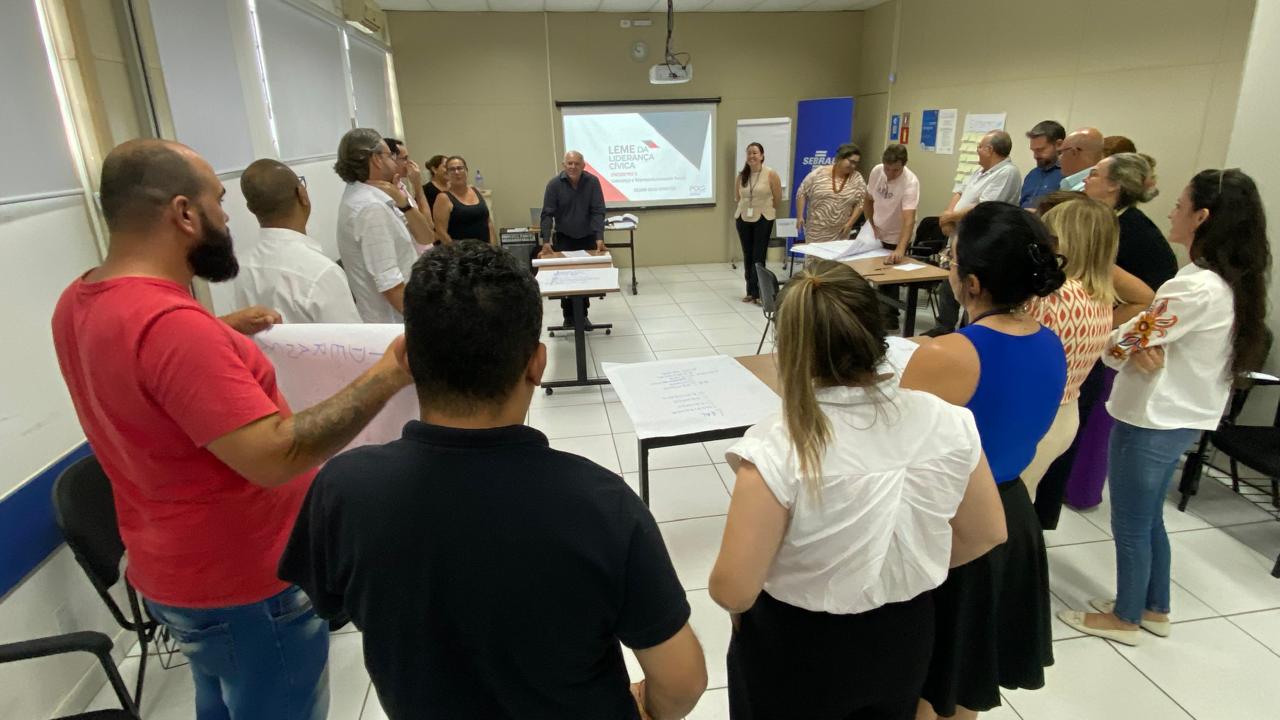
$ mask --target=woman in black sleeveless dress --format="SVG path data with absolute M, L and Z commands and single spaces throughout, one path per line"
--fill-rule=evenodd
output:
M 433 213 L 438 233 L 445 244 L 470 239 L 493 243 L 494 236 L 488 207 L 480 191 L 468 183 L 468 165 L 462 156 L 453 156 L 444 161 L 448 180 L 448 189 L 437 196 L 433 208 Z

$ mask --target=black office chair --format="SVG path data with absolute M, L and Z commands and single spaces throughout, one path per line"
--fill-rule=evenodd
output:
M 1208 465 L 1221 472 L 1223 471 L 1209 462 L 1207 452 L 1210 445 L 1227 456 L 1233 491 L 1260 505 L 1269 504 L 1268 512 L 1280 519 L 1280 400 L 1272 425 L 1239 425 L 1238 421 L 1253 388 L 1280 386 L 1280 378 L 1258 373 L 1248 379 L 1248 383 L 1234 390 L 1227 412 L 1216 430 L 1203 432 L 1198 445 L 1186 458 L 1179 486 L 1181 497 L 1178 504 L 1179 511 L 1185 511 L 1191 497 L 1197 493 L 1204 466 Z M 1255 470 L 1269 479 L 1269 488 L 1263 488 L 1241 477 L 1239 471 L 1240 463 Z M 1280 579 L 1280 555 L 1271 574 Z M 1240 490 L 1242 485 L 1248 489 L 1245 493 Z M 1270 335 L 1266 345 L 1270 348 Z
M 756 353 L 760 353 L 771 326 L 775 321 L 777 306 L 777 298 L 780 286 L 777 276 L 764 265 L 759 263 L 755 265 L 757 275 L 761 304 L 766 323 L 761 339 L 758 345 Z
M 122 576 L 120 565 L 125 551 L 119 530 L 110 482 L 95 456 L 90 456 L 76 461 L 61 474 L 54 483 L 52 495 L 56 521 L 76 560 L 118 624 L 123 628 L 136 634 L 140 648 L 139 670 L 133 700 L 135 706 L 140 707 L 150 644 L 155 640 L 159 624 L 146 614 L 135 590 Z M 129 606 L 128 618 L 109 591 L 119 582 L 124 582 Z
M 78 632 L 0 645 L 0 664 L 78 652 L 90 652 L 98 659 L 117 698 L 121 705 L 121 709 L 99 710 L 63 717 L 58 720 L 141 720 L 138 708 L 131 698 L 111 656 L 112 642 L 108 636 L 99 632 L 83 631 Z

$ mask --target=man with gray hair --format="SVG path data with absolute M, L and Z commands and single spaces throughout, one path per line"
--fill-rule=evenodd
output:
M 585 159 L 579 151 L 571 150 L 565 153 L 562 165 L 563 170 L 547 183 L 540 218 L 541 256 L 548 256 L 554 251 L 595 250 L 602 252 L 606 250 L 603 240 L 605 205 L 602 188 L 598 178 L 585 170 Z M 561 304 L 565 326 L 573 326 L 571 299 L 565 298 Z M 584 307 L 590 305 L 584 300 Z
M 354 303 L 346 274 L 332 259 L 325 255 L 319 242 L 305 234 L 312 204 L 304 180 L 279 160 L 263 158 L 251 163 L 241 176 L 240 185 L 249 210 L 257 217 L 260 227 L 257 243 L 241 263 L 241 271 L 235 282 L 235 298 L 238 306 L 260 305 L 275 308 L 286 323 L 358 323 L 362 321 Z
M 1104 157 L 1104 136 L 1098 128 L 1086 127 L 1075 130 L 1067 135 L 1060 149 L 1060 161 L 1063 177 L 1059 189 L 1071 191 L 1083 191 L 1085 180 L 1094 166 Z
M 1012 139 L 1006 131 L 994 130 L 985 134 L 979 142 L 977 150 L 979 168 L 975 169 L 965 181 L 957 187 L 947 209 L 939 217 L 940 228 L 953 238 L 959 223 L 978 203 L 992 201 L 1018 205 L 1021 188 L 1021 173 L 1008 157 L 1012 150 Z M 925 334 L 936 336 L 954 331 L 959 318 L 959 304 L 945 284 L 937 294 L 939 324 Z
M 360 316 L 368 323 L 402 323 L 404 290 L 417 255 L 405 215 L 411 208 L 400 190 L 393 185 L 399 166 L 379 132 L 366 128 L 357 128 L 346 133 L 340 141 L 334 170 L 347 185 L 342 198 L 337 221 L 338 248 Z

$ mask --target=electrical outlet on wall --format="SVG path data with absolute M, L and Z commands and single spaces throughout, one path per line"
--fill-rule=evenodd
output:
M 653 21 L 648 19 L 638 19 L 633 21 L 633 27 L 650 27 L 653 23 Z
M 65 603 L 54 610 L 54 616 L 56 625 L 60 634 L 65 634 L 77 631 L 75 620 L 69 604 Z
M 632 21 L 629 19 L 620 19 L 620 27 L 625 29 L 626 28 L 630 28 L 632 25 Z

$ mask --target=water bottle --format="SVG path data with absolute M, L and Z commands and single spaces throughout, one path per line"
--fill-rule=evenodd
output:
M 475 179 L 474 183 L 475 187 L 483 189 L 484 187 L 484 180 L 482 174 L 478 168 L 475 174 Z

